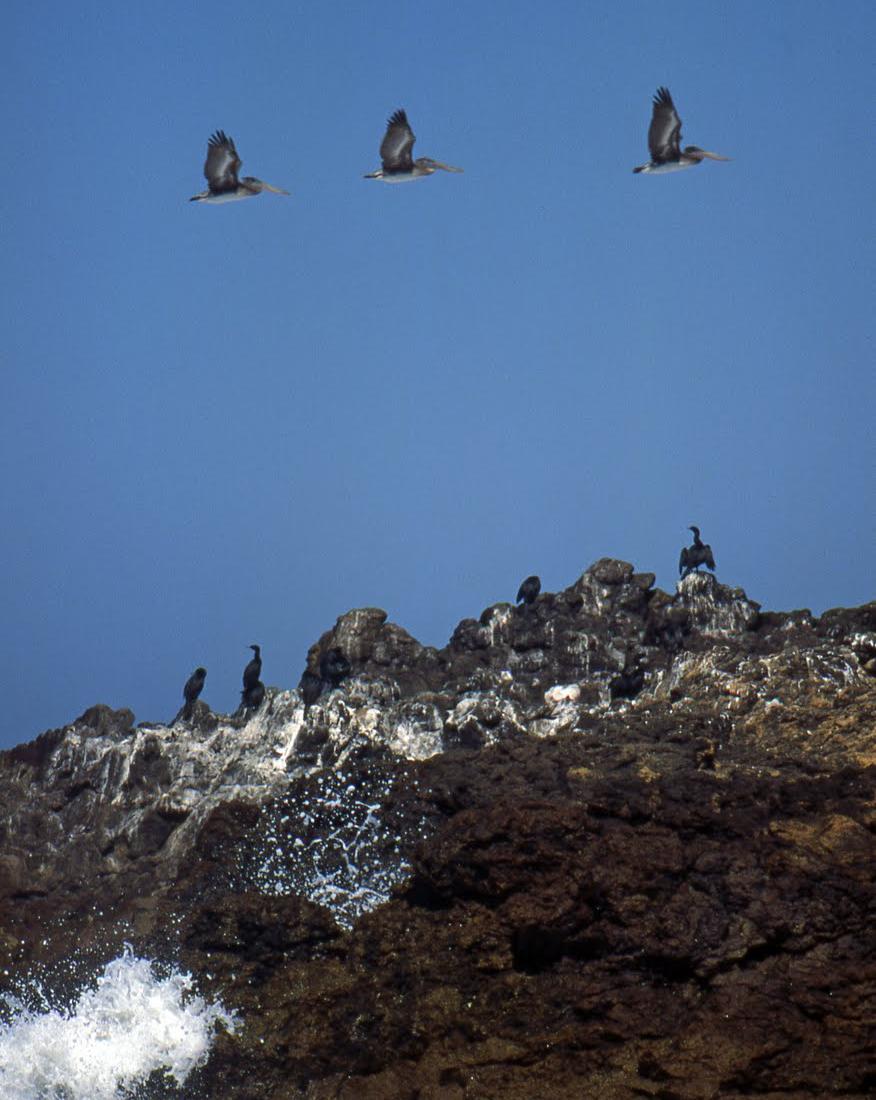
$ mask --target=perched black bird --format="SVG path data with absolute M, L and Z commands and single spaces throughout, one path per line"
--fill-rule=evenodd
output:
M 692 546 L 681 549 L 679 564 L 679 572 L 682 578 L 687 576 L 691 571 L 697 571 L 702 563 L 711 571 L 715 571 L 715 563 L 710 545 L 702 543 L 700 536 L 699 528 L 691 525 L 689 529 L 693 532 L 694 538 Z
M 265 697 L 265 685 L 259 680 L 257 680 L 242 692 L 242 701 L 245 709 L 257 709 L 261 704 Z
M 537 575 L 533 575 L 526 578 L 521 584 L 517 594 L 516 601 L 518 604 L 522 601 L 528 606 L 533 604 L 540 593 L 541 585 L 540 579 Z
M 340 684 L 352 671 L 350 663 L 339 647 L 332 647 L 321 656 L 319 663 L 319 670 L 322 680 L 333 688 L 337 688 Z
M 245 668 L 243 674 L 243 695 L 245 696 L 247 692 L 259 682 L 262 665 L 259 645 L 251 645 L 249 648 L 253 650 L 255 655 L 249 662 Z
M 305 706 L 305 712 L 309 706 L 316 702 L 323 690 L 323 682 L 321 677 L 306 668 L 299 683 L 299 691 Z
M 194 704 L 203 689 L 207 672 L 205 668 L 199 666 L 189 678 L 184 685 L 184 695 L 185 703 L 183 711 L 183 719 L 190 719 L 194 709 Z

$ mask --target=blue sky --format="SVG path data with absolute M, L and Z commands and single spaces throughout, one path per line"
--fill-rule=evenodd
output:
M 568 585 L 599 556 L 624 557 L 671 589 L 690 522 L 714 548 L 720 578 L 772 609 L 853 605 L 874 598 L 874 549 L 873 195 L 876 8 L 872 3 L 441 3 L 410 4 L 16 4 L 5 20 L 2 93 L 7 184 L 0 193 L 4 396 L 0 440 L 3 473 L 2 663 L 5 691 L 0 746 L 28 739 L 100 702 L 133 708 L 139 721 L 171 719 L 192 668 L 208 667 L 204 697 L 217 711 L 234 709 L 250 642 L 262 644 L 267 684 L 297 685 L 308 646 L 348 608 L 377 604 L 426 644 L 444 645 L 457 621 L 515 593 L 522 577 L 537 571 L 547 591 Z M 686 141 L 734 158 L 651 179 L 630 172 L 645 159 L 651 95 L 660 83 L 672 89 Z M 218 127 L 233 135 L 247 172 L 293 192 L 218 207 L 196 205 L 208 135 Z M 405 106 L 424 154 L 466 169 L 395 188 L 360 178 L 375 168 L 386 117 Z

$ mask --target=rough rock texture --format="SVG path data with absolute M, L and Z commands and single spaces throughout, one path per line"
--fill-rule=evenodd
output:
M 48 986 L 73 954 L 84 977 L 127 942 L 193 970 L 202 991 L 239 1010 L 245 1024 L 236 1036 L 221 1035 L 191 1094 L 205 1097 L 412 1100 L 760 1097 L 764 1100 L 871 1096 L 876 1088 L 876 839 L 876 605 L 824 613 L 764 613 L 741 592 L 694 572 L 672 597 L 627 563 L 603 558 L 566 591 L 542 594 L 531 608 L 500 604 L 460 623 L 444 650 L 424 647 L 375 608 L 349 612 L 310 649 L 308 668 L 335 645 L 351 660 L 353 676 L 306 710 L 296 692 L 273 692 L 250 720 L 213 715 L 199 702 L 192 723 L 136 728 L 132 713 L 95 706 L 74 723 L 0 756 L 0 974 L 39 973 Z

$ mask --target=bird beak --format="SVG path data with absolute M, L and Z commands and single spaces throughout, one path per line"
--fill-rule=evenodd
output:
M 458 173 L 462 173 L 464 170 L 458 167 L 450 166 L 441 162 L 432 161 L 432 166 L 449 172 Z
M 702 156 L 706 158 L 712 159 L 718 161 L 730 161 L 731 158 L 713 153 L 708 151 L 702 150 Z
M 263 182 L 263 188 L 273 193 L 285 195 L 289 195 L 291 193 L 285 190 Z

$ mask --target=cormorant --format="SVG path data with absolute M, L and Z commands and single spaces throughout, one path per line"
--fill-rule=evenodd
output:
M 183 711 L 183 719 L 190 719 L 194 709 L 194 704 L 203 689 L 207 672 L 205 668 L 199 666 L 189 678 L 184 685 L 184 695 L 185 703 Z
M 339 647 L 333 647 L 321 656 L 319 663 L 319 670 L 321 678 L 333 688 L 337 688 L 345 677 L 350 675 L 352 670 L 349 662 Z
M 259 679 L 242 691 L 242 700 L 243 704 L 246 709 L 257 709 L 261 704 L 265 697 L 265 686 Z
M 249 647 L 253 650 L 255 655 L 249 662 L 245 668 L 243 674 L 243 695 L 245 696 L 247 692 L 259 682 L 262 665 L 262 661 L 260 655 L 260 646 L 254 644 Z
M 679 572 L 682 578 L 686 577 L 691 571 L 698 571 L 700 565 L 703 564 L 714 573 L 715 565 L 711 547 L 701 541 L 699 528 L 691 525 L 689 529 L 693 532 L 694 538 L 692 546 L 681 549 L 679 564 Z
M 323 682 L 321 677 L 306 668 L 299 683 L 299 689 L 306 711 L 311 705 L 317 701 L 323 690 Z
M 528 606 L 533 604 L 540 593 L 541 585 L 540 579 L 537 575 L 533 575 L 526 578 L 521 584 L 517 594 L 516 601 L 519 604 L 521 600 Z

